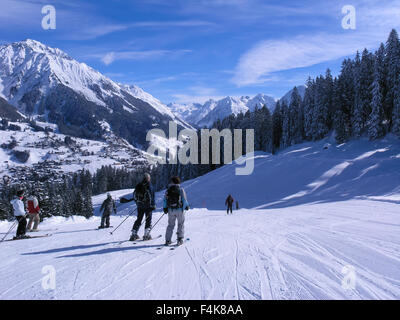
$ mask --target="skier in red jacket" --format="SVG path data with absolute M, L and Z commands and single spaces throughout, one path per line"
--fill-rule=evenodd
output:
M 38 227 L 40 220 L 40 215 L 39 217 L 40 210 L 38 200 L 35 196 L 31 195 L 27 200 L 27 205 L 29 220 L 27 228 L 28 233 L 29 232 L 34 231 L 38 231 Z M 32 227 L 32 223 L 33 225 L 33 230 Z

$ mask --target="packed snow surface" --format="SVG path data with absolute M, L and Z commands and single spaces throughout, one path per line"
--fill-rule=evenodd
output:
M 129 237 L 134 217 L 130 217 L 112 236 L 107 229 L 96 231 L 100 221 L 98 215 L 86 221 L 83 217 L 65 218 L 57 217 L 45 220 L 38 234 L 53 233 L 51 237 L 0 243 L 0 299 L 400 299 L 400 224 L 399 141 L 392 137 L 377 142 L 359 141 L 337 146 L 333 144 L 325 150 L 326 141 L 292 147 L 273 157 L 261 153 L 256 155 L 254 174 L 247 177 L 234 176 L 235 164 L 226 166 L 199 178 L 183 183 L 193 208 L 186 213 L 185 235 L 191 240 L 175 250 L 163 247 L 164 237 L 148 242 L 121 242 Z M 43 267 L 51 265 L 56 272 L 56 289 L 45 290 L 42 286 Z M 222 207 L 228 192 L 238 199 L 242 208 L 228 216 Z M 118 215 L 110 218 L 115 228 L 135 208 L 132 203 L 118 205 Z M 164 216 L 152 232 L 153 237 L 164 234 L 167 220 Z M 111 193 L 113 197 L 130 197 L 132 190 L 122 190 Z M 105 195 L 93 198 L 96 214 Z M 0 232 L 3 236 L 12 223 L 4 222 L 0 224 Z M 157 206 L 159 209 L 163 192 L 157 193 Z M 153 224 L 162 216 L 158 210 L 153 217 Z

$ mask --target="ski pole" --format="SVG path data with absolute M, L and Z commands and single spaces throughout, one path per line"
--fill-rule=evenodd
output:
M 128 218 L 138 209 L 136 208 L 120 223 L 112 232 L 109 233 L 112 235 L 113 235 L 113 234 Z
M 9 230 L 6 234 L 2 239 L 0 242 L 0 243 L 4 241 L 8 234 L 14 229 L 18 222 L 16 219 L 15 221 Z
M 149 234 L 152 230 L 159 222 L 163 217 L 165 214 L 162 214 L 161 216 L 154 225 L 150 228 L 149 232 Z

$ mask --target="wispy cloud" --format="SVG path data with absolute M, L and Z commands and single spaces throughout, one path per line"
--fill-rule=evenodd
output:
M 390 29 L 400 25 L 400 5 L 393 1 L 379 2 L 371 0 L 364 6 L 357 6 L 357 13 L 358 25 L 357 30 L 341 30 L 335 33 L 323 33 L 311 35 L 302 35 L 290 38 L 275 40 L 267 40 L 259 42 L 241 56 L 235 69 L 235 74 L 232 80 L 238 86 L 254 85 L 267 82 L 273 72 L 288 70 L 316 65 L 316 64 L 333 60 L 353 54 L 358 50 L 365 48 L 374 49 L 385 39 Z M 378 7 L 373 8 L 374 5 Z
M 118 60 L 140 60 L 155 59 L 163 57 L 175 58 L 183 54 L 190 53 L 192 50 L 187 50 L 181 49 L 183 50 L 153 50 L 133 51 L 129 51 L 109 52 L 102 54 L 93 54 L 88 57 L 100 59 L 105 65 L 109 65 L 114 62 Z
M 360 39 L 354 36 L 321 34 L 312 36 L 299 36 L 295 38 L 283 40 L 269 40 L 263 41 L 257 44 L 243 55 L 240 59 L 237 66 L 233 82 L 239 86 L 258 84 L 266 82 L 269 78 L 268 75 L 274 72 L 310 66 L 323 62 L 333 60 L 347 55 L 354 52 L 364 45 L 374 43 L 371 39 L 367 38 Z

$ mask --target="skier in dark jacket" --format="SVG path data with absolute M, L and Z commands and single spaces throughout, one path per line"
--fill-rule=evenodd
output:
M 100 207 L 100 212 L 102 212 L 101 224 L 99 227 L 99 229 L 105 228 L 109 228 L 110 226 L 110 216 L 113 211 L 116 215 L 116 207 L 115 202 L 112 198 L 111 194 L 109 193 L 108 193 L 106 198 L 102 204 L 101 209 Z
M 227 214 L 229 214 L 229 210 L 232 215 L 232 209 L 234 201 L 234 198 L 229 194 L 225 202 L 225 204 L 227 207 Z
M 135 202 L 137 206 L 137 218 L 133 226 L 130 241 L 134 241 L 139 239 L 138 232 L 141 225 L 144 215 L 146 220 L 145 223 L 145 232 L 142 240 L 150 240 L 151 238 L 150 232 L 151 228 L 152 218 L 152 211 L 156 210 L 155 201 L 155 196 L 153 187 L 151 183 L 151 179 L 150 174 L 146 173 L 145 172 L 143 180 L 135 188 L 133 196 Z

